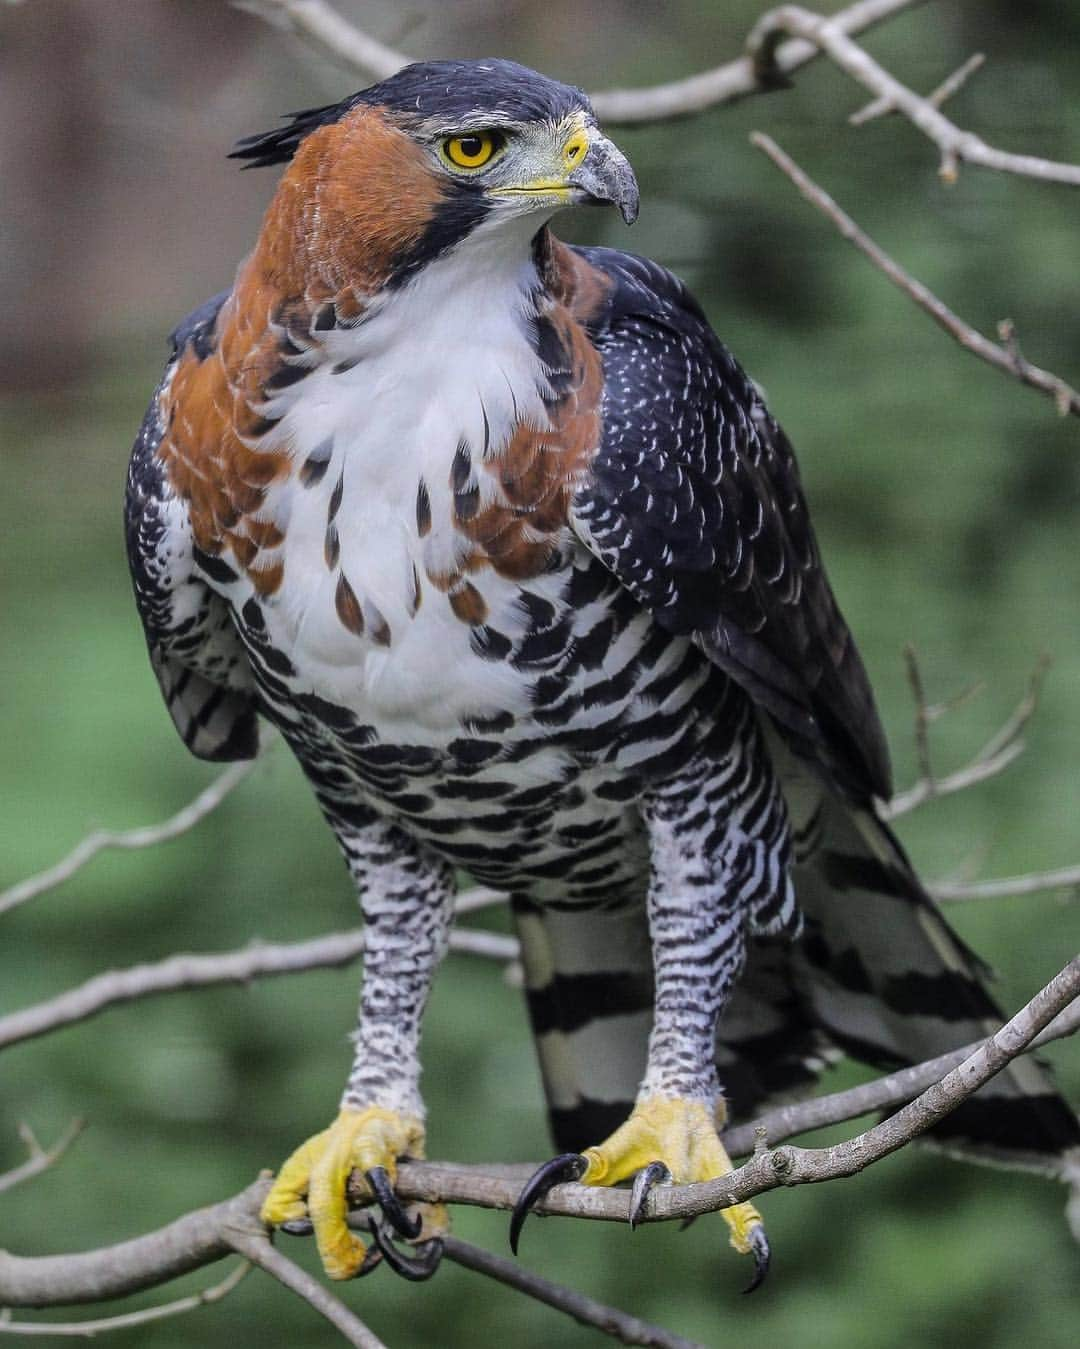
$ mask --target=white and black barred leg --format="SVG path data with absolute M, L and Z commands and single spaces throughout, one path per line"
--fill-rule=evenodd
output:
M 424 1109 L 419 1086 L 419 1046 L 421 1021 L 434 973 L 446 949 L 453 910 L 453 872 L 395 828 L 373 817 L 358 823 L 355 812 L 337 809 L 323 797 L 323 806 L 337 834 L 358 889 L 365 926 L 363 983 L 353 1066 L 334 1123 L 301 1145 L 282 1167 L 261 1212 L 265 1222 L 294 1230 L 309 1219 L 327 1276 L 344 1280 L 368 1269 L 379 1258 L 346 1226 L 347 1186 L 351 1172 L 361 1171 L 390 1229 L 411 1240 L 420 1237 L 422 1220 L 407 1215 L 392 1190 L 398 1158 L 424 1155 Z M 409 1278 L 425 1277 L 434 1270 L 442 1244 L 427 1245 L 422 1261 L 411 1261 L 393 1249 L 387 1227 L 378 1226 L 375 1245 L 391 1266 Z M 438 1215 L 428 1215 L 427 1228 L 438 1227 Z
M 553 1185 L 575 1179 L 587 1184 L 611 1184 L 635 1176 L 630 1222 L 642 1215 L 649 1190 L 658 1182 L 690 1183 L 713 1179 L 734 1169 L 717 1132 L 725 1121 L 725 1109 L 715 1065 L 716 1026 L 743 967 L 747 936 L 798 932 L 799 916 L 790 879 L 791 841 L 785 805 L 749 702 L 740 695 L 726 699 L 728 716 L 678 774 L 652 787 L 641 804 L 650 844 L 651 876 L 648 906 L 655 979 L 655 1001 L 646 1072 L 631 1117 L 600 1145 L 554 1159 L 532 1177 L 520 1196 L 510 1228 L 513 1245 L 530 1206 Z M 755 1256 L 755 1288 L 768 1272 L 769 1248 L 759 1212 L 745 1202 L 723 1211 L 736 1250 Z

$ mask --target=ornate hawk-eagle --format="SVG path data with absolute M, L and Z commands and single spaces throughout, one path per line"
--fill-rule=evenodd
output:
M 260 714 L 282 733 L 310 781 L 355 880 L 367 929 L 356 1054 L 336 1119 L 285 1162 L 263 1213 L 275 1225 L 310 1216 L 328 1275 L 349 1278 L 365 1262 L 365 1244 L 345 1226 L 347 1176 L 363 1171 L 393 1226 L 412 1231 L 391 1190 L 397 1158 L 421 1155 L 425 1137 L 418 1048 L 422 1010 L 451 925 L 456 869 L 510 893 L 555 1141 L 565 1151 L 526 1187 L 515 1224 L 542 1189 L 568 1176 L 602 1185 L 637 1176 L 636 1208 L 655 1180 L 700 1181 L 731 1169 L 718 1135 L 728 1108 L 742 1114 L 807 1084 L 837 1048 L 879 1065 L 913 1062 L 980 1036 L 994 1011 L 972 958 L 937 913 L 874 807 L 889 792 L 888 754 L 865 671 L 823 571 L 791 445 L 681 282 L 658 264 L 623 252 L 563 245 L 547 228 L 554 212 L 577 203 L 613 203 L 630 223 L 639 209 L 635 177 L 579 91 L 504 60 L 420 63 L 338 104 L 298 114 L 282 129 L 243 141 L 235 154 L 255 165 L 286 164 L 254 249 L 231 287 L 183 322 L 134 449 L 127 495 L 128 552 L 152 664 L 182 741 L 208 761 L 252 757 Z M 1076 1122 L 1035 1065 L 1019 1061 L 938 1128 L 945 1142 L 1052 1169 L 1077 1139 Z M 733 1244 L 764 1271 L 769 1251 L 758 1212 L 743 1203 L 725 1211 Z

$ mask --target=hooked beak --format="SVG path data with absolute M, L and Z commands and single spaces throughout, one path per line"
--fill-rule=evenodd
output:
M 610 139 L 596 133 L 590 139 L 587 151 L 581 163 L 568 175 L 567 184 L 582 191 L 595 202 L 611 202 L 618 208 L 627 225 L 633 224 L 638 215 L 640 198 L 636 179 L 628 160 Z

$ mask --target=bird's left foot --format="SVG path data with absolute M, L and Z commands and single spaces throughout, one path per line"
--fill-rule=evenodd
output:
M 643 1216 L 649 1191 L 660 1183 L 695 1183 L 714 1179 L 733 1171 L 733 1166 L 719 1138 L 714 1113 L 703 1101 L 653 1096 L 638 1103 L 628 1120 L 600 1145 L 557 1157 L 537 1170 L 524 1187 L 512 1214 L 510 1240 L 515 1253 L 522 1224 L 533 1205 L 556 1185 L 573 1181 L 593 1185 L 610 1185 L 634 1176 L 630 1217 L 631 1227 Z M 768 1273 L 770 1250 L 760 1213 L 750 1202 L 742 1202 L 720 1211 L 730 1230 L 730 1244 L 740 1253 L 753 1255 L 756 1270 L 746 1292 L 758 1287 Z
M 393 1190 L 397 1160 L 402 1157 L 418 1157 L 423 1155 L 424 1131 L 421 1120 L 379 1107 L 369 1107 L 363 1110 L 343 1109 L 330 1127 L 304 1142 L 282 1166 L 261 1211 L 262 1220 L 271 1226 L 292 1226 L 310 1219 L 326 1275 L 335 1280 L 349 1279 L 371 1267 L 367 1245 L 346 1227 L 347 1185 L 352 1171 L 360 1171 L 389 1228 L 410 1241 L 421 1235 L 421 1220 L 407 1213 Z M 398 1268 L 387 1249 L 389 1234 L 380 1229 L 375 1244 L 389 1265 Z

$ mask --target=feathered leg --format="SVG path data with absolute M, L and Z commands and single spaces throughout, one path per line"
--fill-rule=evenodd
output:
M 611 1184 L 645 1171 L 645 1182 L 636 1187 L 635 1216 L 642 1210 L 649 1185 L 666 1176 L 678 1184 L 712 1179 L 733 1169 L 717 1133 L 724 1120 L 724 1105 L 715 1065 L 716 1027 L 743 965 L 747 935 L 797 932 L 799 919 L 789 876 L 791 846 L 786 810 L 748 704 L 738 702 L 734 716 L 675 777 L 654 786 L 641 804 L 650 842 L 651 866 L 648 912 L 655 981 L 655 1005 L 645 1074 L 631 1117 L 602 1143 L 547 1164 L 526 1187 L 515 1213 L 511 1236 L 515 1239 L 530 1205 L 552 1184 L 572 1178 L 588 1184 Z M 737 1251 L 754 1253 L 760 1282 L 769 1255 L 759 1213 L 748 1203 L 723 1211 Z
M 330 1278 L 348 1279 L 360 1271 L 368 1249 L 346 1226 L 346 1185 L 353 1169 L 362 1172 L 391 1226 L 405 1237 L 418 1236 L 419 1226 L 406 1216 L 392 1191 L 398 1158 L 424 1155 L 424 1109 L 419 1087 L 419 1040 L 422 1015 L 436 967 L 445 951 L 453 908 L 453 875 L 449 868 L 427 854 L 398 830 L 379 821 L 350 827 L 328 810 L 358 888 L 365 922 L 364 976 L 354 1061 L 337 1117 L 330 1127 L 303 1143 L 283 1165 L 263 1209 L 263 1220 L 276 1225 L 310 1217 L 324 1266 Z

